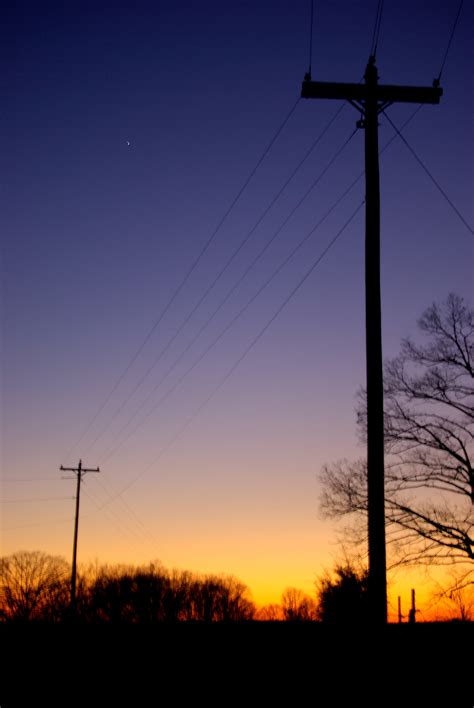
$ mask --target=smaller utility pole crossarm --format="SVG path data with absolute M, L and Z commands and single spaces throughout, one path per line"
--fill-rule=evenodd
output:
M 76 476 L 77 481 L 76 492 L 75 522 L 74 527 L 73 553 L 71 579 L 71 608 L 73 612 L 75 611 L 76 599 L 76 586 L 77 564 L 77 551 L 78 533 L 79 517 L 80 495 L 81 481 L 86 473 L 99 473 L 100 471 L 99 467 L 95 468 L 84 468 L 82 465 L 82 460 L 79 460 L 78 468 L 71 468 L 60 465 L 60 470 L 73 472 Z

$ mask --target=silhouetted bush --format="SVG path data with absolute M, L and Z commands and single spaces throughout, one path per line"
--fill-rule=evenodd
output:
M 347 565 L 335 568 L 335 577 L 326 576 L 317 581 L 318 607 L 318 617 L 322 622 L 344 624 L 360 623 L 366 621 L 368 604 L 367 595 L 368 571 L 359 572 Z

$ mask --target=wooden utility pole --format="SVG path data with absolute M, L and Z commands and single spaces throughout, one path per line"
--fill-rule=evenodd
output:
M 308 73 L 303 83 L 301 96 L 305 98 L 347 100 L 362 114 L 357 126 L 365 130 L 366 233 L 365 238 L 365 300 L 366 334 L 367 418 L 368 507 L 369 603 L 372 624 L 381 625 L 387 622 L 384 486 L 383 371 L 381 325 L 380 266 L 380 202 L 378 136 L 378 115 L 394 103 L 438 104 L 443 91 L 435 81 L 433 87 L 416 87 L 379 84 L 375 56 L 370 56 L 364 76 L 365 84 L 314 82 Z
M 416 611 L 417 613 L 416 606 L 415 593 L 415 589 L 411 589 L 411 608 L 409 612 L 409 617 L 408 621 L 412 624 L 416 622 Z
M 101 471 L 98 467 L 93 469 L 89 468 L 84 468 L 82 465 L 82 460 L 79 460 L 78 468 L 68 468 L 61 465 L 60 468 L 61 471 L 69 471 L 74 473 L 77 479 L 76 494 L 75 522 L 74 527 L 73 554 L 71 580 L 71 596 L 70 598 L 72 611 L 74 612 L 76 607 L 76 586 L 77 564 L 77 552 L 78 532 L 81 482 L 83 477 L 86 473 L 93 472 L 97 473 Z

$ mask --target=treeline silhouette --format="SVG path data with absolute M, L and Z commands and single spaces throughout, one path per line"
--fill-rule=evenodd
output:
M 147 625 L 162 622 L 192 621 L 207 622 L 229 622 L 250 620 L 255 616 L 256 609 L 247 586 L 232 576 L 202 575 L 186 571 L 168 570 L 156 562 L 142 567 L 122 566 L 90 566 L 78 574 L 77 593 L 74 617 L 86 623 L 140 624 Z M 36 621 L 59 622 L 71 616 L 69 567 L 64 559 L 39 552 L 23 552 L 0 559 L 0 618 L 4 621 Z
M 129 565 L 90 565 L 81 569 L 78 575 L 75 607 L 71 608 L 70 589 L 70 568 L 65 559 L 38 551 L 21 551 L 0 559 L 0 619 L 5 622 L 13 621 L 57 623 L 71 617 L 88 624 L 149 625 L 166 622 L 244 622 L 250 620 L 300 622 L 319 621 L 336 623 L 340 620 L 346 623 L 364 621 L 366 614 L 366 573 L 358 573 L 352 568 L 337 568 L 334 579 L 328 575 L 317 582 L 315 599 L 295 587 L 289 587 L 283 592 L 280 604 L 272 604 L 257 608 L 246 585 L 232 575 L 206 575 L 183 570 L 168 570 L 158 562 L 136 567 Z
M 185 570 L 168 570 L 159 561 L 142 566 L 93 564 L 79 568 L 75 607 L 71 607 L 71 571 L 69 563 L 63 558 L 38 551 L 20 551 L 0 559 L 0 621 L 4 624 L 13 622 L 58 624 L 72 618 L 85 624 L 146 626 L 162 623 L 245 623 L 251 621 L 306 624 L 311 623 L 345 626 L 367 625 L 369 619 L 368 604 L 368 576 L 366 568 L 356 569 L 349 564 L 339 565 L 331 572 L 327 572 L 316 580 L 314 598 L 295 587 L 286 588 L 279 603 L 257 607 L 247 586 L 232 575 L 201 574 Z M 458 613 L 450 619 L 471 620 L 469 582 L 465 588 L 458 588 Z
M 368 667 L 382 658 L 385 665 L 397 666 L 401 656 L 408 666 L 416 666 L 423 676 L 431 676 L 433 653 L 425 648 L 434 646 L 463 647 L 472 645 L 472 623 L 394 624 L 374 633 L 364 618 L 366 599 L 364 574 L 342 566 L 336 574 L 328 574 L 318 581 L 314 598 L 295 588 L 286 588 L 279 604 L 256 608 L 246 584 L 231 576 L 206 575 L 164 568 L 159 562 L 137 567 L 118 565 L 91 565 L 79 569 L 76 612 L 70 610 L 70 565 L 64 559 L 37 552 L 23 551 L 0 559 L 0 645 L 3 649 L 0 699 L 2 706 L 30 705 L 39 702 L 51 705 L 69 703 L 58 681 L 56 687 L 50 677 L 79 677 L 71 686 L 75 705 L 146 705 L 156 689 L 183 697 L 183 689 L 209 697 L 220 678 L 233 696 L 241 685 L 246 700 L 260 680 L 266 701 L 272 685 L 280 698 L 282 679 L 291 687 L 291 705 L 300 686 L 303 693 L 322 685 L 325 691 L 358 686 Z M 461 675 L 469 675 L 471 654 L 463 651 L 457 660 Z M 123 701 L 124 679 L 133 693 L 131 701 Z M 217 706 L 229 702 L 227 693 L 218 692 Z M 339 676 L 337 684 L 329 678 L 333 671 Z M 97 699 L 97 686 L 102 687 L 102 699 Z M 450 701 L 447 705 L 473 704 Z M 371 685 L 363 686 L 365 697 Z
M 101 571 L 91 583 L 84 583 L 78 610 L 80 616 L 90 621 L 120 622 L 149 624 L 166 621 L 201 621 L 205 622 L 226 621 L 239 621 L 251 619 L 255 612 L 255 607 L 249 596 L 248 588 L 232 576 L 200 576 L 187 571 L 168 571 L 152 564 L 148 567 L 128 570 L 118 568 Z

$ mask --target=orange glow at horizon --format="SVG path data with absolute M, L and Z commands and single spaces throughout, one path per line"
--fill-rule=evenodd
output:
M 330 542 L 328 535 L 325 549 L 316 554 L 315 547 L 321 544 L 321 536 L 316 540 L 315 535 L 289 536 L 282 534 L 280 538 L 268 540 L 253 537 L 252 552 L 248 551 L 252 538 L 243 540 L 224 536 L 211 545 L 209 539 L 201 536 L 194 538 L 192 545 L 184 534 L 173 543 L 169 543 L 166 554 L 146 553 L 144 549 L 137 547 L 137 552 L 130 546 L 125 546 L 119 534 L 108 539 L 108 550 L 104 553 L 104 546 L 99 551 L 94 527 L 87 529 L 84 521 L 84 527 L 79 543 L 80 566 L 85 567 L 90 563 L 102 565 L 146 565 L 151 562 L 159 562 L 167 569 L 187 570 L 197 574 L 230 575 L 235 577 L 246 585 L 257 607 L 272 604 L 280 604 L 282 594 L 287 587 L 296 587 L 316 600 L 316 580 L 333 569 L 338 556 L 336 546 Z M 435 597 L 453 580 L 448 569 L 424 568 L 400 568 L 388 573 L 388 622 L 398 622 L 397 596 L 401 597 L 403 622 L 407 622 L 411 601 L 411 588 L 416 590 L 416 622 L 450 618 L 456 615 L 455 608 Z M 64 550 L 63 544 L 56 545 L 50 536 L 50 544 L 38 544 L 36 548 L 57 555 L 62 555 L 70 562 L 70 549 Z M 27 547 L 20 542 L 17 547 L 9 549 L 4 555 Z

